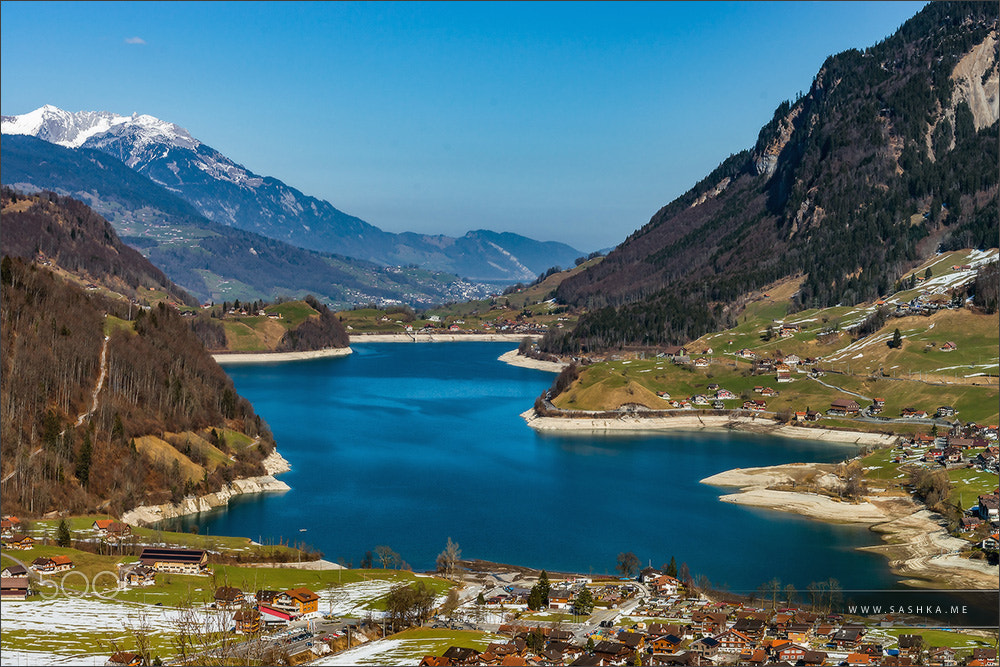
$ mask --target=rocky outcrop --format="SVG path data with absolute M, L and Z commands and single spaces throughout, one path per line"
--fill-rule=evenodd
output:
M 971 109 L 977 130 L 990 126 L 1000 118 L 1000 64 L 997 57 L 997 35 L 995 31 L 988 34 L 984 41 L 975 47 L 958 62 L 951 76 L 955 83 L 952 99 L 952 108 L 962 101 L 966 101 Z
M 797 104 L 779 121 L 776 133 L 764 147 L 755 152 L 753 158 L 755 169 L 758 174 L 770 175 L 776 168 L 779 156 L 791 137 L 795 127 L 794 122 L 803 109 L 802 105 Z
M 171 503 L 139 506 L 124 513 L 121 518 L 123 522 L 133 525 L 145 525 L 172 518 L 208 511 L 215 508 L 226 506 L 233 497 L 245 494 L 272 492 L 285 492 L 291 489 L 286 483 L 276 479 L 274 475 L 291 469 L 290 465 L 275 449 L 262 463 L 269 475 L 234 480 L 218 491 L 200 496 L 190 496 L 176 504 Z

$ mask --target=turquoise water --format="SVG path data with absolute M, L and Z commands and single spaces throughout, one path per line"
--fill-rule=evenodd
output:
M 643 563 L 687 562 L 692 572 L 735 591 L 753 589 L 774 576 L 803 590 L 808 583 L 835 577 L 844 588 L 887 588 L 895 585 L 884 558 L 853 549 L 879 540 L 864 527 L 831 525 L 780 512 L 741 507 L 717 500 L 722 490 L 697 483 L 702 478 L 732 468 L 802 461 L 837 461 L 853 453 L 851 447 L 729 432 L 558 436 L 535 434 L 519 416 L 553 380 L 553 374 L 505 365 L 496 358 L 513 346 L 495 343 L 357 344 L 349 357 L 304 362 L 226 367 L 237 387 L 271 427 L 280 450 L 294 468 L 280 477 L 293 488 L 285 494 L 236 499 L 229 508 L 179 520 L 173 527 L 197 525 L 201 533 L 243 535 L 254 539 L 303 541 L 324 552 L 326 558 L 358 564 L 365 551 L 384 544 L 393 548 L 415 569 L 430 569 L 449 537 L 460 544 L 464 557 L 587 573 L 613 572 L 618 552 L 634 551 Z

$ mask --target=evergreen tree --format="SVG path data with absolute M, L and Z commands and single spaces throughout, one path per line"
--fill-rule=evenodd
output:
M 544 605 L 547 606 L 548 604 L 550 589 L 550 583 L 546 571 L 542 569 L 538 582 Z
M 62 519 L 58 525 L 57 534 L 57 544 L 61 547 L 69 547 L 71 543 L 71 537 L 68 525 L 65 519 Z
M 889 344 L 889 348 L 897 349 L 901 347 L 902 338 L 900 330 L 896 328 L 893 333 L 893 337 Z
M 91 464 L 92 448 L 91 437 L 89 431 L 84 431 L 83 442 L 77 459 L 77 463 L 75 473 L 77 478 L 82 486 L 86 487 L 89 480 L 89 472 Z
M 588 615 L 593 611 L 595 604 L 592 593 L 586 587 L 575 597 L 573 604 L 573 613 L 577 615 Z
M 672 577 L 677 578 L 678 574 L 678 570 L 675 558 L 674 556 L 671 556 L 670 562 L 665 569 L 665 574 Z

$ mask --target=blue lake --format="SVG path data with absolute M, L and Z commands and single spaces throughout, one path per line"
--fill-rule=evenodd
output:
M 435 344 L 358 344 L 349 357 L 301 362 L 226 367 L 238 390 L 270 425 L 280 450 L 294 468 L 280 477 L 293 488 L 288 493 L 237 499 L 228 508 L 178 520 L 171 525 L 186 528 L 196 523 L 201 533 L 249 536 L 255 540 L 304 542 L 323 552 L 328 559 L 358 564 L 365 551 L 384 544 L 396 550 L 414 569 L 432 569 L 449 536 L 461 546 L 464 557 L 583 573 L 613 572 L 618 552 L 633 551 L 644 564 L 659 566 L 672 558 L 731 590 L 752 590 L 774 576 L 803 590 L 809 582 L 836 578 L 844 588 L 894 588 L 896 580 L 882 556 L 856 551 L 854 547 L 879 543 L 878 537 L 863 527 L 832 525 L 781 512 L 740 507 L 717 500 L 724 490 L 699 484 L 700 479 L 731 468 L 805 461 L 836 462 L 854 453 L 853 447 L 730 432 L 556 436 L 535 434 L 519 416 L 553 380 L 553 374 L 510 366 L 496 360 L 513 345 L 494 343 L 439 343 Z

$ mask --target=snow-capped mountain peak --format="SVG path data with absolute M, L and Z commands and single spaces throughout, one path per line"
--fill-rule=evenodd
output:
M 133 114 L 125 116 L 105 111 L 82 111 L 74 113 L 47 104 L 31 112 L 15 116 L 3 116 L 1 133 L 30 135 L 65 147 L 76 148 L 81 146 L 92 137 L 110 132 L 115 134 L 132 133 L 139 143 L 163 143 L 173 146 L 194 149 L 200 144 L 184 128 L 148 115 Z

